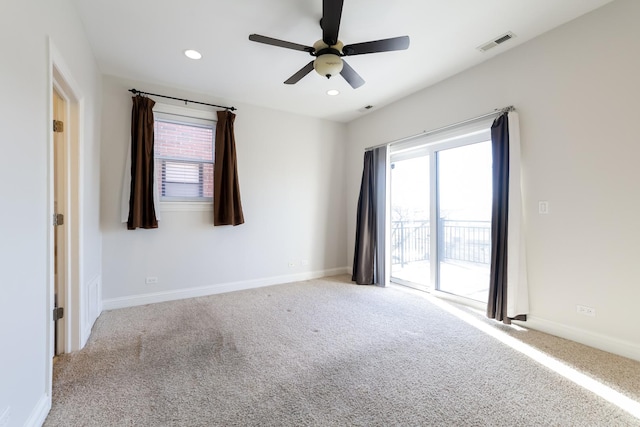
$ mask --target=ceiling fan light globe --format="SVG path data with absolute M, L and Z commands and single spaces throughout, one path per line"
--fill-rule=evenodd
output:
M 324 77 L 330 78 L 330 77 L 340 73 L 342 71 L 343 65 L 342 59 L 338 55 L 332 54 L 325 54 L 316 58 L 314 62 L 314 68 L 316 72 L 320 75 Z
M 313 45 L 314 51 L 317 52 L 318 52 L 329 47 L 323 40 L 317 40 Z

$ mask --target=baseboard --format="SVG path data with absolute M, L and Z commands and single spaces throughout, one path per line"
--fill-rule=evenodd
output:
M 640 345 L 601 334 L 543 319 L 528 315 L 527 322 L 513 322 L 523 327 L 536 330 L 584 344 L 604 351 L 639 361 L 640 361 Z
M 50 395 L 44 394 L 40 399 L 34 408 L 30 416 L 24 424 L 25 427 L 40 427 L 43 425 L 46 418 L 51 408 L 51 403 L 52 403 Z
M 102 309 L 107 310 L 130 307 L 149 304 L 204 296 L 235 291 L 244 290 L 262 287 L 307 280 L 341 274 L 346 274 L 350 271 L 345 267 L 280 276 L 276 276 L 253 280 L 224 283 L 201 287 L 159 292 L 125 297 L 102 300 Z

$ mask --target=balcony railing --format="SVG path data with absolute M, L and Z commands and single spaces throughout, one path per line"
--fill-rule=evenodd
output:
M 438 232 L 441 237 L 438 243 L 439 250 L 442 260 L 467 262 L 479 264 L 490 264 L 491 248 L 491 226 L 490 221 L 459 221 L 442 219 L 439 223 L 439 228 Z M 426 261 L 430 259 L 430 245 L 431 239 L 430 224 L 428 220 L 392 221 L 391 239 L 392 251 L 392 264 L 399 264 L 404 265 L 411 262 Z

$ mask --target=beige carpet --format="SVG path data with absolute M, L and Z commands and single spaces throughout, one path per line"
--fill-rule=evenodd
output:
M 54 367 L 53 406 L 44 426 L 548 426 L 640 426 L 640 420 L 510 348 L 433 304 L 428 299 L 400 289 L 352 285 L 346 276 L 335 277 L 102 313 L 85 350 L 59 358 Z M 495 324 L 497 328 L 526 341 L 632 397 L 640 400 L 640 363 L 537 332 L 516 330 Z

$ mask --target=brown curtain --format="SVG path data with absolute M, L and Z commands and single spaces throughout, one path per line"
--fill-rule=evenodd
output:
M 132 98 L 133 102 L 131 125 L 131 182 L 129 204 L 129 214 L 127 224 L 129 231 L 138 228 L 151 229 L 159 227 L 155 212 L 154 201 L 154 119 L 153 112 L 154 100 L 138 95 Z
M 362 285 L 374 285 L 385 286 L 385 229 L 385 217 L 386 155 L 387 150 L 386 146 L 370 150 L 365 152 L 360 194 L 358 199 L 357 212 L 356 237 L 352 275 L 352 281 Z
M 214 181 L 214 225 L 239 225 L 244 223 L 237 169 L 237 160 L 235 144 L 234 127 L 235 114 L 228 111 L 217 111 L 217 118 L 215 148 Z
M 487 316 L 509 325 L 512 320 L 526 320 L 526 315 L 522 315 L 512 318 L 507 317 L 507 297 L 508 227 L 509 205 L 509 134 L 508 113 L 504 113 L 495 120 L 491 128 L 493 167 L 493 189 L 491 235 L 491 259 L 489 297 L 487 308 Z

